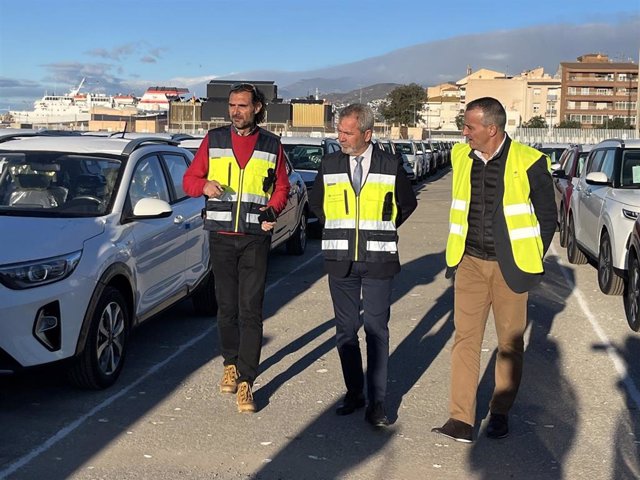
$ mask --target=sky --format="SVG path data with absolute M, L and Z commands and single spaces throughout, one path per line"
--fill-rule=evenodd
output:
M 86 77 L 83 90 L 107 93 L 130 93 L 141 96 L 149 86 L 164 85 L 187 87 L 198 85 L 217 77 L 258 70 L 305 71 L 354 62 L 418 44 L 470 34 L 553 24 L 579 25 L 600 22 L 615 23 L 640 13 L 640 0 L 540 0 L 529 2 L 495 0 L 491 2 L 460 0 L 432 4 L 423 0 L 376 0 L 360 1 L 338 0 L 271 0 L 239 2 L 216 0 L 32 0 L 28 2 L 0 0 L 0 114 L 9 109 L 31 109 L 33 102 L 46 93 L 66 93 Z M 194 90 L 199 96 L 206 92 Z

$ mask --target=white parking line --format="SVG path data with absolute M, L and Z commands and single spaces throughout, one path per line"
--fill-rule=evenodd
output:
M 215 329 L 216 322 L 212 326 L 196 337 L 181 346 L 171 355 L 161 362 L 153 366 L 144 374 L 134 382 L 107 398 L 88 412 L 57 432 L 38 447 L 34 449 L 0 471 L 0 479 L 4 478 L 11 475 L 70 434 L 88 419 L 109 406 L 136 386 L 158 371 L 186 350 L 208 335 Z M 265 293 L 276 287 L 281 281 L 302 269 L 322 254 L 321 251 L 273 283 L 265 288 Z
M 615 347 L 609 339 L 591 311 L 585 297 L 581 291 L 572 280 L 568 272 L 568 267 L 558 261 L 559 266 L 562 274 L 572 290 L 572 295 L 574 295 L 587 319 L 588 319 L 594 331 L 600 340 L 613 364 L 620 380 L 624 385 L 629 395 L 639 409 L 640 407 L 640 392 L 630 376 L 629 375 L 624 361 L 618 353 Z M 559 258 L 557 253 L 553 244 L 550 246 L 550 252 Z

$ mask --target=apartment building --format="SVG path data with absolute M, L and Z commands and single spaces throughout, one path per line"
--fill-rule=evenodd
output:
M 429 130 L 457 130 L 456 119 L 461 110 L 460 103 L 460 89 L 453 83 L 445 83 L 427 88 L 427 101 L 423 106 L 421 113 L 423 121 L 423 126 Z
M 632 125 L 637 125 L 638 91 L 638 64 L 630 62 L 613 62 L 605 54 L 586 54 L 577 58 L 577 62 L 561 62 L 560 67 L 562 85 L 560 111 L 560 119 L 578 121 L 584 128 L 604 126 L 611 120 L 619 118 L 628 122 Z

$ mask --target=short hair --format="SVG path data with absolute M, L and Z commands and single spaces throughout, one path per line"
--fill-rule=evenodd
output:
M 492 97 L 481 97 L 483 98 L 476 99 L 468 103 L 466 107 L 466 111 L 477 109 L 481 110 L 483 114 L 483 125 L 487 126 L 492 124 L 497 126 L 499 130 L 504 131 L 506 126 L 506 111 L 500 102 L 496 99 Z
M 245 92 L 250 92 L 252 95 L 252 104 L 254 105 L 261 102 L 262 107 L 259 112 L 255 116 L 255 123 L 258 124 L 264 121 L 266 114 L 266 101 L 264 93 L 259 90 L 256 86 L 250 83 L 239 83 L 231 86 L 229 97 L 232 93 Z
M 346 117 L 354 116 L 357 117 L 358 123 L 358 128 L 362 134 L 367 130 L 373 130 L 374 124 L 374 114 L 371 108 L 365 104 L 357 103 L 349 105 L 341 110 L 339 114 L 339 121 Z

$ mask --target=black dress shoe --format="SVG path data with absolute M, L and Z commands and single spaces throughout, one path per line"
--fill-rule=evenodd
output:
M 491 413 L 488 425 L 486 431 L 488 437 L 494 439 L 501 439 L 507 437 L 509 433 L 508 423 L 508 419 L 507 415 L 501 414 Z
M 358 409 L 365 407 L 365 399 L 362 393 L 357 394 L 353 394 L 347 393 L 344 399 L 342 404 L 336 410 L 336 414 L 340 416 L 350 415 Z
M 368 407 L 365 413 L 365 420 L 369 423 L 375 427 L 384 427 L 389 426 L 390 423 L 386 415 L 383 403 L 381 402 L 375 402 Z
M 450 417 L 442 427 L 432 428 L 431 432 L 437 433 L 462 443 L 472 443 L 473 426 L 458 420 L 451 418 Z

